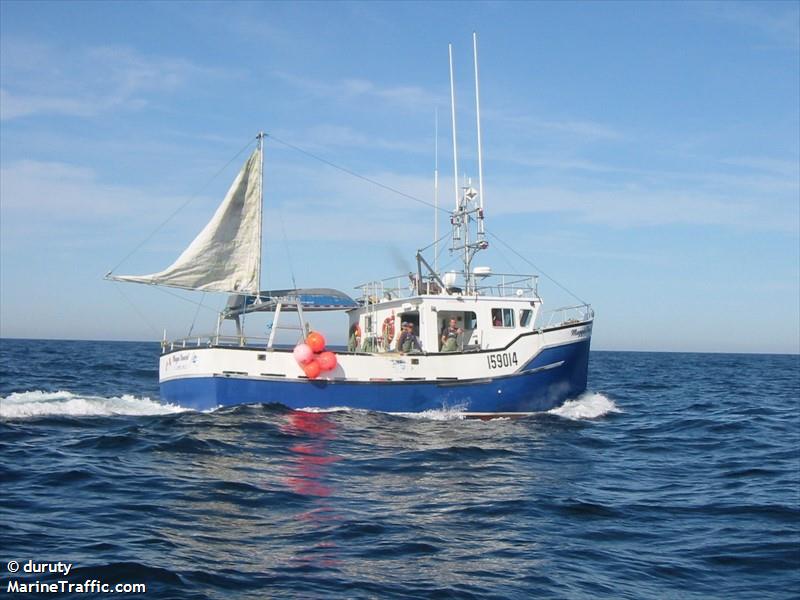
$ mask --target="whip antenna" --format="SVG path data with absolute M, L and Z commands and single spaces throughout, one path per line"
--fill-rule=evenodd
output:
M 477 49 L 477 34 L 473 31 L 473 48 L 475 87 L 477 130 L 478 169 L 479 187 L 479 207 L 478 218 L 479 234 L 484 234 L 484 196 L 482 162 L 481 126 L 480 111 L 479 84 Z
M 458 177 L 457 150 L 456 119 L 453 65 L 452 44 L 448 44 L 449 56 L 450 81 L 451 101 L 452 133 L 453 141 L 454 173 L 455 210 L 459 210 Z

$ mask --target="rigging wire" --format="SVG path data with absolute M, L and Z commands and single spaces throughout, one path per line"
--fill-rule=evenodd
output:
M 496 235 L 487 230 L 485 232 L 503 245 L 519 258 L 538 271 L 542 275 L 564 291 L 584 305 L 590 304 L 575 294 L 552 277 L 531 261 L 521 254 L 508 244 Z
M 267 133 L 265 136 L 298 152 L 352 176 L 372 184 L 408 199 L 443 212 L 450 213 L 446 209 L 439 207 L 432 203 L 401 191 L 344 167 L 336 164 L 328 160 L 303 149 L 295 145 L 280 139 L 271 134 Z
M 446 262 L 442 268 L 444 270 L 445 270 L 452 265 L 458 260 L 461 258 L 457 255 L 453 255 L 447 263 Z
M 120 285 L 116 282 L 111 282 L 115 284 L 113 286 L 128 303 L 147 326 L 152 330 L 154 334 L 156 339 L 159 339 L 159 333 L 157 329 L 144 314 L 140 311 L 134 302 L 125 294 Z
M 205 298 L 206 292 L 204 291 L 198 304 L 191 324 L 186 337 L 191 337 L 192 332 L 194 328 L 200 310 L 203 306 L 203 302 Z
M 501 257 L 505 263 L 509 266 L 512 272 L 517 268 L 505 254 L 501 250 L 498 246 L 492 246 L 492 250 L 498 253 L 496 254 Z
M 203 190 L 246 150 L 252 143 L 252 139 L 243 147 L 233 157 L 199 188 L 197 192 L 184 202 L 176 209 L 135 247 L 116 264 L 107 274 L 111 274 L 143 246 L 170 221 L 187 206 L 197 198 L 201 190 Z
M 203 304 L 189 299 L 173 292 L 161 285 L 155 285 L 154 288 L 161 292 L 174 297 L 188 303 L 198 306 L 198 312 L 200 307 L 201 308 L 208 310 L 216 314 L 218 311 L 208 306 L 203 305 Z
M 408 199 L 445 213 L 449 215 L 450 211 L 427 201 L 401 191 L 397 189 L 360 174 L 350 169 L 341 166 L 277 137 L 268 133 L 264 136 L 273 140 L 300 153 L 334 168 L 352 176 Z M 431 244 L 420 249 L 419 252 L 423 252 L 449 236 L 451 232 L 447 232 Z M 437 256 L 441 255 L 446 247 L 446 245 L 444 245 Z M 283 230 L 283 223 L 281 219 L 281 226 Z M 452 259 L 448 264 L 453 263 Z M 294 275 L 293 280 L 294 285 Z
M 278 212 L 279 220 L 283 238 L 284 244 L 284 248 L 287 256 L 287 260 L 290 271 L 292 282 L 293 287 L 296 291 L 297 287 L 291 254 L 289 248 L 288 240 L 284 225 L 283 217 L 281 208 L 276 212 Z
M 401 191 L 351 170 L 336 164 L 328 160 L 274 136 L 273 134 L 265 134 L 266 137 L 274 140 L 279 143 L 311 158 L 359 179 L 363 180 L 405 198 L 446 213 L 451 213 L 447 209 L 439 207 L 432 203 Z M 589 304 L 582 299 L 517 251 L 507 243 L 497 236 L 489 231 L 485 231 L 486 234 L 490 235 L 518 257 L 536 270 L 553 283 L 583 304 Z M 437 242 L 433 243 L 419 251 L 427 250 Z M 450 233 L 436 241 L 440 241 Z
M 266 132 L 264 136 L 311 158 L 338 170 L 407 199 L 449 214 L 448 210 L 432 203 L 377 181 L 319 156 Z M 492 232 L 485 229 L 486 234 L 492 237 L 523 261 L 535 269 L 546 278 L 574 298 L 583 304 L 589 304 L 567 288 Z M 114 271 L 137 251 L 182 210 L 198 196 L 198 191 L 174 211 L 115 266 L 109 273 Z M 288 241 L 281 213 L 279 218 L 292 279 L 293 287 L 297 287 L 292 261 L 288 246 Z M 205 187 L 218 176 L 249 147 L 253 140 L 249 140 L 247 144 L 243 147 L 203 185 L 201 189 Z M 200 303 L 194 302 L 157 286 L 162 291 L 182 300 L 197 305 L 197 312 L 190 328 L 190 333 L 193 328 L 200 308 L 212 309 Z M 449 232 L 432 243 L 418 251 L 423 252 L 449 236 Z M 446 245 L 438 253 L 442 254 Z M 454 262 L 449 260 L 448 265 Z
M 444 254 L 445 250 L 449 250 L 448 245 L 444 243 L 439 249 L 437 256 L 437 260 L 441 260 L 442 255 Z M 450 234 L 452 233 L 451 231 Z
M 423 252 L 427 250 L 438 243 L 442 241 L 447 237 L 451 235 L 451 232 L 447 232 L 432 243 L 418 250 L 419 253 Z

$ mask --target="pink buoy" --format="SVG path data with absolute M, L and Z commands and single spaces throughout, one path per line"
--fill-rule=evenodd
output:
M 295 347 L 293 351 L 293 355 L 298 364 L 303 365 L 307 364 L 313 360 L 314 354 L 312 350 L 308 345 L 304 343 L 300 343 Z
M 319 364 L 322 371 L 328 371 L 332 370 L 336 367 L 337 363 L 337 358 L 334 353 L 329 351 L 325 351 L 318 355 L 317 360 Z

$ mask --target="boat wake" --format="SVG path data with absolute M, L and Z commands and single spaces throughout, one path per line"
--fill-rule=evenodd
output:
M 464 413 L 468 404 L 464 403 L 452 406 L 448 406 L 438 409 L 431 409 L 415 413 L 405 412 L 392 414 L 406 418 L 426 420 L 439 421 L 464 420 L 466 417 Z
M 541 414 L 551 414 L 573 420 L 590 420 L 600 418 L 608 414 L 622 412 L 611 399 L 601 393 L 587 392 L 577 398 L 566 402 L 561 406 Z M 434 409 L 415 413 L 393 413 L 394 415 L 414 419 L 441 421 L 463 420 L 468 418 L 466 411 L 467 404 Z M 508 420 L 508 417 L 498 417 L 491 420 Z M 533 416 L 537 413 L 529 413 Z
M 550 410 L 547 413 L 574 420 L 595 419 L 605 416 L 610 413 L 617 413 L 622 412 L 611 399 L 601 393 L 591 392 L 586 392 L 574 400 L 569 400 L 559 407 Z
M 305 407 L 296 409 L 295 408 L 296 412 L 319 413 L 328 413 L 351 412 L 362 412 L 366 413 L 370 411 L 358 409 L 354 409 L 350 407 L 343 406 L 333 407 L 327 407 L 323 408 L 319 407 L 310 407 Z
M 0 398 L 0 419 L 19 419 L 44 416 L 142 416 L 172 414 L 191 410 L 174 404 L 163 404 L 145 397 L 137 397 L 130 395 L 107 397 L 75 394 L 68 391 L 48 392 L 38 390 L 14 393 Z M 587 392 L 576 399 L 568 401 L 559 407 L 547 412 L 571 420 L 595 419 L 621 411 L 610 398 L 600 393 Z M 465 406 L 458 405 L 417 413 L 394 413 L 395 415 L 413 419 L 440 421 L 461 420 L 465 418 Z M 301 412 L 331 413 L 336 412 L 362 412 L 348 407 L 320 408 L 306 407 Z
M 14 393 L 0 398 L 0 419 L 15 419 L 46 416 L 108 416 L 125 415 L 140 416 L 169 414 L 188 410 L 172 404 L 163 404 L 144 397 L 140 398 L 130 395 L 124 395 L 117 397 L 107 397 L 75 394 L 67 391 L 47 392 L 38 390 Z

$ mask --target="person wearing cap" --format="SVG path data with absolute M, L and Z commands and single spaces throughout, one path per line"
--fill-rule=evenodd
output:
M 397 346 L 398 351 L 402 353 L 418 352 L 422 352 L 421 344 L 418 338 L 414 333 L 414 327 L 412 323 L 408 322 L 402 322 L 402 331 L 398 339 Z

